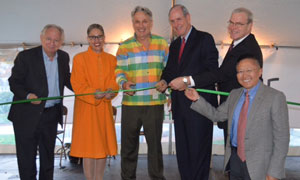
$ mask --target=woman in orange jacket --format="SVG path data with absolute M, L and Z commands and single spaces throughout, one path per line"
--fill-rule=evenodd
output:
M 70 156 L 79 157 L 83 158 L 83 167 L 86 180 L 103 179 L 106 161 L 107 156 L 113 156 L 117 154 L 117 148 L 116 137 L 111 100 L 117 95 L 114 93 L 110 93 L 111 90 L 118 90 L 118 86 L 116 82 L 114 71 L 116 66 L 116 57 L 103 51 L 103 47 L 105 43 L 105 37 L 103 27 L 98 24 L 93 24 L 88 27 L 87 31 L 89 46 L 88 50 L 80 53 L 74 57 L 71 78 L 71 83 L 75 93 L 77 94 L 92 93 L 96 93 L 95 95 L 79 96 L 75 97 L 74 116 L 72 142 Z M 106 93 L 97 93 L 95 92 L 108 92 Z

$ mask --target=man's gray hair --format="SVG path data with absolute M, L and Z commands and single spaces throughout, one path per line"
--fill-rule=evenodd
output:
M 232 11 L 232 14 L 239 13 L 245 13 L 247 15 L 248 19 L 248 23 L 252 23 L 253 21 L 253 14 L 249 9 L 242 7 L 235 9 Z
M 151 21 L 152 19 L 152 13 L 150 9 L 146 7 L 138 6 L 137 5 L 131 13 L 132 21 L 134 17 L 134 15 L 138 12 L 142 12 L 146 15 L 150 17 Z
M 182 11 L 184 16 L 186 17 L 186 15 L 190 14 L 188 10 L 185 6 L 180 4 L 177 4 L 173 6 L 169 11 L 168 17 L 169 16 L 170 16 L 171 11 L 176 8 L 179 7 Z
M 53 28 L 57 29 L 60 33 L 61 40 L 64 41 L 64 32 L 63 28 L 60 27 L 60 26 L 53 24 L 48 24 L 42 29 L 41 34 L 41 35 L 45 35 L 46 31 L 51 28 Z

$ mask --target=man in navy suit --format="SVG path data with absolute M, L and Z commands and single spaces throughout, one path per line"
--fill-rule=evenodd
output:
M 52 180 L 54 167 L 54 152 L 57 129 L 57 124 L 62 122 L 62 99 L 39 101 L 33 101 L 30 103 L 12 104 L 9 114 L 8 119 L 12 121 L 14 129 L 18 162 L 19 172 L 21 180 L 32 180 L 36 179 L 37 170 L 36 169 L 36 161 L 37 149 L 39 152 L 40 165 L 39 176 L 39 180 Z M 62 96 L 65 86 L 71 89 L 70 79 L 69 56 L 66 52 L 59 50 L 63 42 L 64 36 L 64 32 L 62 28 L 56 25 L 51 24 L 45 26 L 40 35 L 41 46 L 20 52 L 14 61 L 14 65 L 11 76 L 9 79 L 10 89 L 14 95 L 13 100 L 36 99 L 42 97 L 47 97 Z
M 209 175 L 209 170 L 211 157 L 212 141 L 213 123 L 202 115 L 196 113 L 189 108 L 191 102 L 184 96 L 184 91 L 189 83 L 191 87 L 200 88 L 191 82 L 192 76 L 193 76 L 206 71 L 212 71 L 218 69 L 218 52 L 215 46 L 213 37 L 208 33 L 196 30 L 191 24 L 191 18 L 187 9 L 181 5 L 176 5 L 169 10 L 169 21 L 174 31 L 178 38 L 171 43 L 170 48 L 168 61 L 161 77 L 161 81 L 157 83 L 157 90 L 163 92 L 169 85 L 172 90 L 171 96 L 172 104 L 172 110 L 175 128 L 176 148 L 177 160 L 180 174 L 182 180 L 207 180 Z M 207 94 L 202 94 L 206 100 L 216 107 L 217 104 L 217 99 L 215 95 Z M 203 88 L 214 90 L 216 85 L 211 84 Z
M 253 24 L 253 15 L 251 11 L 245 8 L 238 8 L 234 9 L 228 22 L 228 32 L 232 40 L 232 44 L 229 49 L 219 69 L 213 70 L 215 71 L 205 72 L 192 77 L 197 87 L 204 87 L 210 84 L 218 83 L 218 90 L 220 91 L 229 92 L 234 89 L 242 87 L 238 82 L 236 75 L 236 68 L 237 60 L 242 56 L 246 54 L 250 54 L 254 56 L 258 61 L 262 68 L 263 66 L 263 59 L 261 50 L 259 45 L 254 35 L 251 33 Z M 227 121 L 223 122 L 218 122 L 218 127 L 224 130 L 224 139 L 226 145 L 227 133 Z M 227 100 L 227 96 L 220 96 L 220 104 Z

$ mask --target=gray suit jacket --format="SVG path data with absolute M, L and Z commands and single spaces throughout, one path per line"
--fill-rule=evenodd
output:
M 265 180 L 266 175 L 268 175 L 281 179 L 285 177 L 285 159 L 287 155 L 289 144 L 289 129 L 288 112 L 285 95 L 281 92 L 267 86 L 260 82 L 261 83 L 252 104 L 252 106 L 248 116 L 245 139 L 246 162 L 251 179 L 258 180 Z M 191 108 L 215 122 L 221 122 L 228 119 L 228 137 L 227 142 L 230 142 L 230 138 L 233 114 L 238 101 L 243 92 L 243 88 L 242 88 L 232 90 L 227 100 L 217 108 L 215 108 L 205 101 L 202 97 L 191 105 Z M 224 169 L 225 171 L 231 155 L 231 143 L 227 143 L 225 153 Z

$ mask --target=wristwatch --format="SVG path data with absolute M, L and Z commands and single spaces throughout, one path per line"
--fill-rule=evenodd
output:
M 187 87 L 188 85 L 188 81 L 187 77 L 183 77 L 183 82 L 184 82 Z

